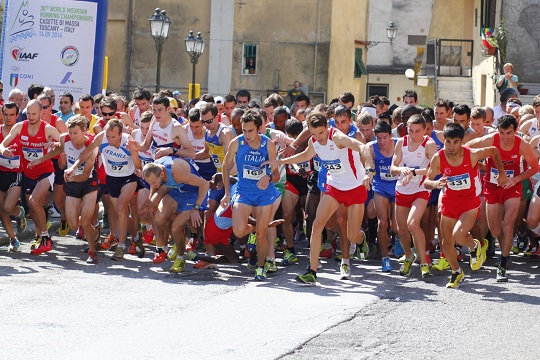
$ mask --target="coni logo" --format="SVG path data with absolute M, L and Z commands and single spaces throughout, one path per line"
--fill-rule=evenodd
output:
M 61 50 L 61 55 L 60 53 L 62 63 L 67 66 L 73 66 L 78 62 L 79 58 L 79 52 L 77 48 L 74 46 L 70 45 Z

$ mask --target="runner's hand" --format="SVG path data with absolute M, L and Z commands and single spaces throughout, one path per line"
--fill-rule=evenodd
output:
M 444 188 L 446 186 L 447 182 L 447 176 L 445 175 L 441 177 L 438 181 L 437 188 L 440 189 Z
M 221 200 L 220 205 L 225 209 L 229 206 L 230 202 L 230 194 L 225 194 L 223 198 Z
M 162 157 L 171 155 L 172 153 L 172 148 L 167 147 L 165 148 L 158 148 L 155 153 L 155 159 L 158 159 Z
M 269 185 L 270 181 L 270 179 L 268 175 L 264 175 L 261 179 L 259 179 L 257 183 L 257 187 L 261 190 L 265 190 Z
M 296 152 L 297 151 L 290 146 L 286 146 L 285 148 L 279 151 L 278 156 L 285 158 L 293 156 Z
M 190 213 L 190 215 L 191 221 L 193 226 L 196 227 L 200 226 L 202 223 L 199 210 L 193 209 L 192 209 Z

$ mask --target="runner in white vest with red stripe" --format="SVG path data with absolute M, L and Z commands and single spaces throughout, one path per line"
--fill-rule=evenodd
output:
M 396 217 L 399 240 L 405 252 L 405 258 L 400 270 L 400 275 L 408 275 L 416 257 L 411 249 L 411 233 L 414 244 L 420 259 L 422 278 L 432 275 L 427 262 L 425 251 L 425 236 L 420 224 L 431 193 L 424 188 L 423 183 L 431 157 L 437 152 L 437 147 L 434 141 L 426 135 L 426 121 L 419 115 L 412 115 L 407 122 L 408 134 L 397 141 L 390 171 L 392 175 L 399 175 L 396 186 Z

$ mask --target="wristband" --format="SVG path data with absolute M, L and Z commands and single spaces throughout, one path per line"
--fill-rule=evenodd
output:
M 172 151 L 172 155 L 176 156 L 176 155 L 178 151 L 178 149 L 177 148 L 173 148 Z
M 417 176 L 415 169 L 413 167 L 412 172 L 413 176 Z

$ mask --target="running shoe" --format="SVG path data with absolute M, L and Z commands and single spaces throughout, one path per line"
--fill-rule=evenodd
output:
M 301 275 L 296 276 L 295 280 L 305 285 L 311 286 L 315 286 L 316 284 L 316 274 L 310 271 L 307 271 L 307 272 Z
M 406 261 L 406 256 L 404 253 L 402 256 L 398 258 L 398 263 L 404 263 L 405 259 Z
M 30 249 L 33 250 L 38 247 L 41 243 L 41 236 L 36 235 L 32 241 L 30 243 Z
M 142 236 L 139 232 L 139 236 L 138 240 L 134 240 L 132 237 L 131 244 L 134 244 L 135 249 L 135 253 L 139 258 L 143 258 L 145 254 L 145 250 L 142 239 Z
M 83 228 L 79 226 L 76 233 L 76 239 L 83 240 L 85 241 L 86 240 Z
M 256 250 L 256 236 L 254 233 L 250 233 L 249 238 L 248 236 L 247 247 L 249 252 L 255 252 Z
M 52 250 L 53 248 L 52 244 L 52 240 L 47 236 L 43 236 L 38 246 L 33 248 L 30 253 L 34 255 L 38 255 Z
M 294 242 L 297 243 L 305 241 L 307 239 L 306 234 L 302 231 L 296 231 L 295 234 L 294 238 Z
M 200 260 L 198 262 L 194 264 L 194 268 L 199 269 L 216 269 L 218 265 Z
M 433 263 L 432 265 L 432 261 L 431 258 L 429 254 L 426 254 L 426 261 L 429 267 L 432 267 Z
M 123 261 L 124 259 L 124 249 L 119 246 L 117 246 L 115 250 L 113 256 L 112 254 L 111 260 L 118 261 Z
M 298 262 L 298 258 L 297 258 L 296 254 L 293 253 L 286 249 L 283 254 L 283 261 L 282 259 L 281 265 L 285 265 L 286 266 Z
M 174 261 L 176 258 L 178 254 L 177 247 L 175 243 L 169 250 L 167 254 L 167 258 L 171 261 Z
M 254 279 L 258 281 L 262 281 L 266 280 L 266 272 L 264 267 L 261 267 L 257 266 L 255 271 L 255 275 Z M 266 262 L 265 265 L 266 267 Z
M 428 265 L 429 264 L 421 264 L 420 267 L 422 279 L 425 279 L 429 277 L 433 276 L 433 274 L 430 269 Z
M 389 257 L 386 257 L 382 259 L 382 272 L 391 272 L 392 270 L 392 265 L 391 261 Z
M 416 256 L 413 251 L 412 258 L 410 259 L 405 259 L 402 265 L 401 265 L 399 273 L 403 276 L 406 276 L 410 274 L 412 264 L 415 262 L 416 258 Z
M 97 264 L 98 262 L 98 258 L 96 253 L 94 252 L 88 251 L 88 255 L 89 255 L 88 259 L 85 261 L 89 264 Z
M 326 247 L 326 243 L 325 246 L 325 248 L 321 251 L 320 256 L 322 258 L 332 258 L 333 256 L 333 251 L 331 246 Z
M 102 243 L 101 246 L 102 249 L 107 250 L 111 249 L 111 247 L 117 246 L 119 241 L 118 238 L 110 234 L 106 238 Z
M 154 239 L 154 234 L 153 229 L 147 230 L 149 229 L 145 229 L 142 236 L 145 244 L 151 244 Z
M 20 216 L 16 217 L 15 218 L 17 226 L 17 231 L 20 235 L 22 233 L 26 230 L 27 226 L 27 222 L 26 215 L 24 208 L 21 206 L 19 206 L 20 212 Z
M 349 258 L 354 258 L 357 248 L 357 244 L 354 243 L 350 243 L 349 252 Z
M 489 241 L 487 239 L 483 239 L 481 243 L 482 243 L 481 248 L 483 259 L 484 264 L 487 260 L 487 253 L 489 245 Z
M 184 271 L 185 264 L 185 260 L 176 259 L 173 264 L 169 270 L 169 272 L 180 273 Z
M 518 233 L 517 240 L 517 246 L 518 252 L 523 252 L 527 246 L 529 242 L 529 239 L 526 233 L 523 235 L 522 235 Z
M 278 269 L 277 268 L 276 263 L 274 259 L 270 260 L 267 260 L 265 261 L 264 270 L 265 273 L 273 273 L 277 272 Z
M 11 252 L 19 252 L 20 243 L 18 239 L 16 238 L 12 239 L 10 239 L 10 243 L 8 247 L 8 251 Z
M 155 264 L 159 264 L 165 262 L 167 259 L 167 253 L 164 251 L 159 251 L 157 252 L 156 252 L 152 261 Z
M 497 270 L 496 282 L 508 282 L 508 278 L 506 275 L 506 269 L 503 267 L 499 265 L 498 269 Z
M 540 257 L 540 246 L 538 246 L 538 244 L 531 250 L 530 255 L 532 257 Z
M 349 280 L 351 277 L 351 273 L 349 265 L 342 263 L 340 267 L 340 279 L 343 280 Z
M 52 218 L 60 218 L 61 216 L 61 215 L 56 209 L 54 206 L 51 206 L 48 211 L 48 215 Z
M 363 242 L 357 246 L 356 252 L 358 259 L 363 260 L 367 260 L 370 252 L 369 246 L 365 232 L 361 230 L 361 233 L 363 237 Z
M 132 240 L 128 249 L 128 253 L 132 255 L 135 255 L 137 253 L 136 250 L 136 246 L 134 242 Z
M 187 252 L 186 250 L 185 256 L 186 260 L 194 261 L 197 257 L 197 253 L 194 251 L 188 250 Z
M 186 245 L 186 250 L 189 251 L 195 251 L 197 246 L 196 239 L 192 236 L 191 236 L 188 241 Z
M 60 226 L 58 229 L 58 234 L 63 237 L 65 237 L 69 232 L 69 227 L 67 223 L 67 220 L 63 220 L 60 222 Z
M 511 249 L 512 253 L 516 255 L 520 252 L 518 248 L 518 239 L 517 234 L 516 234 L 513 239 L 513 244 Z
M 441 258 L 431 266 L 432 270 L 441 271 L 443 271 L 450 268 L 450 266 L 447 259 L 445 257 L 441 257 Z
M 465 276 L 463 271 L 458 272 L 452 272 L 449 282 L 446 284 L 446 288 L 456 288 L 458 287 L 460 282 L 463 281 L 463 280 Z
M 472 270 L 475 271 L 480 269 L 484 261 L 481 247 L 480 243 L 477 239 L 473 239 L 476 245 L 476 249 L 470 249 L 470 265 Z
M 251 271 L 255 271 L 257 267 L 257 265 L 256 264 L 252 264 L 248 259 L 247 268 L 247 269 Z
M 536 252 L 538 248 L 538 246 L 536 245 L 534 246 L 529 246 L 524 252 L 524 256 L 528 257 L 532 255 L 531 254 Z

